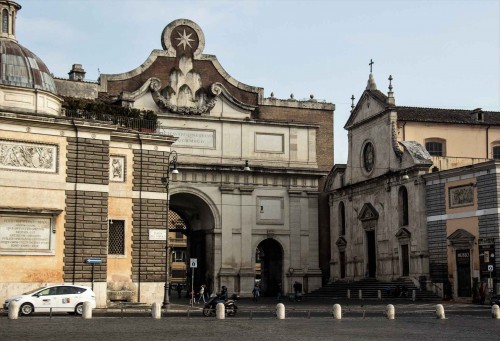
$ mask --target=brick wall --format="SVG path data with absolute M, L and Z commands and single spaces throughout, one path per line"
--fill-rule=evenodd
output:
M 134 282 L 140 281 L 143 282 L 161 282 L 165 280 L 165 241 L 149 240 L 149 229 L 165 229 L 166 207 L 166 200 L 140 199 L 133 199 L 133 236 L 132 243 L 133 247 L 132 254 L 132 278 Z
M 84 263 L 85 258 L 98 257 L 102 259 L 102 264 L 94 266 L 94 281 L 106 281 L 107 246 L 108 234 L 108 192 L 103 192 L 66 190 L 66 208 L 64 264 L 64 281 L 71 282 L 91 281 L 92 266 Z M 109 141 L 84 138 L 68 138 L 67 167 L 67 183 L 72 184 L 76 183 L 83 184 L 108 185 L 109 181 Z
M 133 165 L 133 190 L 136 191 L 165 192 L 165 188 L 160 179 L 165 176 L 167 171 L 168 156 L 168 152 L 142 150 L 134 150 Z
M 66 191 L 66 214 L 65 233 L 64 282 L 73 282 L 90 281 L 92 266 L 84 263 L 85 258 L 94 257 L 101 257 L 103 264 L 95 265 L 94 278 L 95 281 L 106 281 L 107 246 L 108 220 L 108 194 L 101 192 L 75 191 Z
M 334 154 L 333 141 L 334 137 L 333 130 L 333 111 L 314 109 L 295 108 L 276 106 L 261 106 L 260 108 L 259 119 L 268 120 L 274 120 L 290 122 L 298 122 L 315 124 L 319 124 L 320 128 L 317 132 L 316 150 L 317 156 L 317 160 L 319 168 L 324 171 L 330 171 L 333 166 Z
M 79 183 L 96 184 L 102 184 L 107 185 L 109 182 L 109 141 L 83 138 L 78 138 L 78 146 L 77 143 L 77 138 L 68 138 L 67 171 L 67 182 L 74 183 L 78 180 Z

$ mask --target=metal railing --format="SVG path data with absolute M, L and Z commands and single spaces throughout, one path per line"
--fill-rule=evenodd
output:
M 142 132 L 153 133 L 157 133 L 161 131 L 160 129 L 161 125 L 158 120 L 150 120 L 146 119 L 112 115 L 111 114 L 101 113 L 93 111 L 79 109 L 77 110 L 65 110 L 64 115 L 69 118 L 77 118 L 92 121 L 99 122 L 116 125 L 120 127 Z

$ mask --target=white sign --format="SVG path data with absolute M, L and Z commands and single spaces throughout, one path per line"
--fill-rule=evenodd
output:
M 488 270 L 489 272 L 493 272 L 493 265 L 488 265 Z
M 149 229 L 149 240 L 161 241 L 165 241 L 166 239 L 166 230 L 164 229 Z
M 190 268 L 197 268 L 197 258 L 190 258 Z
M 50 251 L 51 247 L 51 240 L 52 234 L 51 227 L 52 223 L 51 218 L 41 217 L 15 216 L 0 216 L 0 251 Z

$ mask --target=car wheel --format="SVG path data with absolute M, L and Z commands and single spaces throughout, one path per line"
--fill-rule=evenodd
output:
M 75 310 L 75 314 L 78 315 L 82 315 L 83 313 L 83 303 L 80 303 L 76 305 Z
M 20 309 L 20 313 L 25 316 L 31 315 L 34 311 L 34 306 L 30 303 L 25 303 L 21 305 Z

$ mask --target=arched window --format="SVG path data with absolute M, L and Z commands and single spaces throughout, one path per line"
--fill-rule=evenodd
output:
M 406 187 L 402 186 L 401 186 L 399 190 L 399 222 L 400 226 L 407 226 L 409 222 L 408 197 L 408 193 Z
M 3 9 L 2 14 L 2 33 L 8 33 L 9 21 L 8 23 L 9 18 L 8 11 L 7 9 Z
M 431 156 L 446 156 L 446 144 L 444 139 L 436 138 L 430 138 L 425 140 L 425 147 Z
M 346 230 L 345 225 L 345 207 L 342 201 L 339 204 L 338 214 L 338 218 L 340 235 L 345 235 Z

